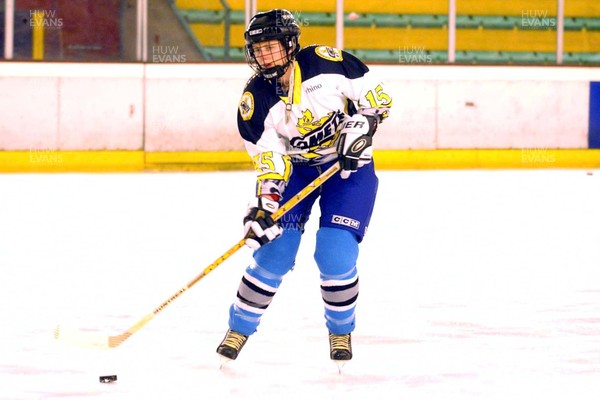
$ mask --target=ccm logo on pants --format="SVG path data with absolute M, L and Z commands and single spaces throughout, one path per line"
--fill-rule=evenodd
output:
M 355 229 L 359 229 L 360 222 L 356 220 L 346 217 L 337 215 L 333 215 L 331 223 L 343 225 L 351 227 Z

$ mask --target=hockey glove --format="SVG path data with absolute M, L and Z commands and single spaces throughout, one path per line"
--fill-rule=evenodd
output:
M 271 218 L 272 214 L 278 210 L 279 206 L 277 202 L 266 197 L 258 196 L 251 201 L 246 215 L 243 220 L 244 224 L 244 231 L 246 239 L 245 244 L 254 250 L 258 249 L 263 245 L 270 242 L 278 237 L 282 235 L 282 228 Z
M 373 121 L 372 125 L 368 118 L 359 114 L 355 114 L 347 119 L 342 125 L 340 132 L 340 137 L 337 146 L 337 150 L 341 168 L 342 170 L 340 174 L 342 179 L 347 179 L 351 173 L 372 161 L 372 139 L 376 126 L 375 119 L 371 117 Z

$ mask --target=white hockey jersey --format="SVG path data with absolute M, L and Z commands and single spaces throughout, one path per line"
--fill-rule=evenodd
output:
M 292 171 L 292 164 L 303 163 L 317 165 L 337 159 L 336 147 L 338 128 L 346 117 L 357 112 L 366 115 L 375 115 L 380 121 L 387 117 L 393 101 L 382 84 L 359 59 L 348 53 L 331 47 L 314 45 L 303 48 L 297 55 L 290 80 L 290 89 L 283 94 L 279 85 L 260 76 L 254 76 L 247 84 L 238 106 L 238 127 L 248 153 L 252 155 L 259 182 L 266 180 L 282 180 L 287 182 Z

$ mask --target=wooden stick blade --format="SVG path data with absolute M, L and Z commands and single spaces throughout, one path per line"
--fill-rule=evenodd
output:
M 96 332 L 84 331 L 59 325 L 55 328 L 54 337 L 59 341 L 85 348 L 107 349 L 111 348 L 109 341 L 109 336 Z
M 119 335 L 107 335 L 96 332 L 86 331 L 71 328 L 58 325 L 55 329 L 54 336 L 57 340 L 82 347 L 102 349 L 110 349 L 118 347 L 126 340 L 150 321 L 154 316 L 153 312 L 145 316 L 123 333 Z

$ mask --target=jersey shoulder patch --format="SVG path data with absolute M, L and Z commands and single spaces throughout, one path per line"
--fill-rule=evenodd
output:
M 255 143 L 259 140 L 264 130 L 264 122 L 268 115 L 269 111 L 280 99 L 277 95 L 272 85 L 266 80 L 259 76 L 255 76 L 247 83 L 243 93 L 238 104 L 237 121 L 240 134 L 245 140 Z
M 251 119 L 254 112 L 255 105 L 254 102 L 254 97 L 251 91 L 245 91 L 242 96 L 239 103 L 238 109 L 242 120 L 247 121 Z
M 344 59 L 341 51 L 335 48 L 327 46 L 315 46 L 314 50 L 316 54 L 320 57 L 330 61 L 335 61 L 340 62 Z
M 297 60 L 301 68 L 303 81 L 322 74 L 337 74 L 342 75 L 349 79 L 354 79 L 362 77 L 368 70 L 365 64 L 353 55 L 347 52 L 332 47 L 320 45 L 312 45 L 304 48 L 297 54 Z

